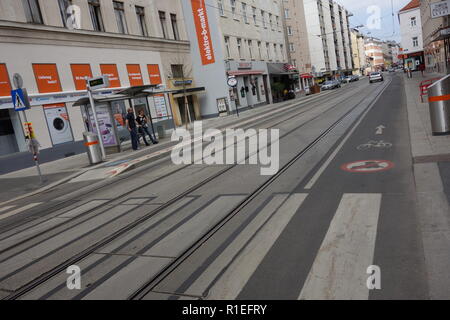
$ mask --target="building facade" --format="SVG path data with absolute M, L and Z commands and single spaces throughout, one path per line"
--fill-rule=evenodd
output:
M 351 38 L 353 58 L 354 74 L 359 75 L 364 75 L 365 70 L 367 67 L 367 59 L 365 51 L 365 36 L 360 32 L 356 29 L 351 29 Z
M 399 18 L 401 37 L 402 58 L 403 60 L 404 66 L 414 71 L 420 69 L 424 64 L 424 54 L 422 30 L 422 20 L 420 10 L 420 0 L 412 0 L 403 8 L 398 13 Z
M 190 49 L 183 21 L 181 6 L 178 0 L 135 0 L 129 1 L 95 0 L 2 0 L 0 4 L 0 44 L 1 48 L 0 63 L 0 122 L 0 155 L 26 151 L 23 126 L 24 119 L 22 114 L 14 112 L 10 95 L 13 74 L 18 73 L 22 76 L 33 106 L 26 113 L 28 121 L 32 122 L 34 130 L 43 152 L 58 157 L 83 151 L 82 133 L 92 128 L 90 109 L 85 106 L 74 106 L 75 102 L 87 97 L 85 78 L 108 75 L 111 86 L 98 94 L 108 95 L 132 87 L 150 85 L 161 89 L 168 88 L 177 77 L 172 71 L 178 64 L 190 64 Z M 123 133 L 126 129 L 122 118 L 129 106 L 136 111 L 143 110 L 156 122 L 164 121 L 173 115 L 177 122 L 181 117 L 178 108 L 171 109 L 167 92 L 157 96 L 132 99 L 109 104 L 113 114 L 105 120 L 105 126 L 113 127 Z M 191 74 L 187 74 L 188 86 L 195 86 Z M 119 135 L 121 141 L 127 137 L 127 133 Z M 104 142 L 108 139 L 102 132 Z
M 426 0 L 422 0 L 420 3 L 420 11 L 422 24 L 423 42 L 426 68 L 428 72 L 450 73 L 450 17 L 448 13 L 450 12 L 450 1 Z
M 201 98 L 201 111 L 202 117 L 215 117 L 222 114 L 232 113 L 248 108 L 270 103 L 277 98 L 278 92 L 271 89 L 272 85 L 281 81 L 286 89 L 291 84 L 290 79 L 294 74 L 287 65 L 287 58 L 285 41 L 282 24 L 280 1 L 264 0 L 245 1 L 225 0 L 190 0 L 182 2 L 186 24 L 191 42 L 191 52 L 193 59 L 193 71 L 198 85 L 204 86 L 208 94 Z M 228 86 L 228 77 L 236 78 L 236 86 Z
M 373 71 L 379 71 L 384 70 L 385 66 L 385 62 L 383 48 L 384 42 L 378 39 L 372 37 L 365 39 L 365 53 L 369 63 L 366 69 L 366 73 Z
M 284 0 L 283 2 L 288 46 L 291 63 L 297 65 L 301 73 L 312 73 L 315 78 L 322 80 L 326 78 L 336 77 L 351 74 L 354 70 L 351 37 L 351 32 L 349 24 L 349 18 L 351 15 L 344 7 L 333 1 L 327 0 L 299 1 L 295 0 Z

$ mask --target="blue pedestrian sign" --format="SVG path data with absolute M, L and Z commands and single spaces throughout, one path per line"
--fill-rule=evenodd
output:
M 30 103 L 29 103 L 25 89 L 17 89 L 11 91 L 12 102 L 14 106 L 15 111 L 22 111 L 30 109 Z

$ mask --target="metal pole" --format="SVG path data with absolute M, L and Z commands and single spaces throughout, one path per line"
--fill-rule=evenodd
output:
M 106 158 L 106 154 L 103 142 L 103 139 L 101 131 L 99 124 L 95 107 L 95 103 L 93 97 L 91 89 L 88 83 L 87 84 L 87 90 L 89 99 L 93 114 L 94 118 L 94 120 L 97 130 L 99 138 L 99 140 L 102 156 L 102 160 L 105 160 Z
M 44 184 L 44 180 L 42 175 L 38 159 L 37 152 L 34 145 L 33 140 L 32 134 L 33 133 L 29 132 L 28 139 L 31 147 L 30 149 L 31 153 L 32 151 L 33 157 L 40 181 L 40 184 Z M 25 111 L 22 111 L 25 123 L 28 123 L 27 117 Z

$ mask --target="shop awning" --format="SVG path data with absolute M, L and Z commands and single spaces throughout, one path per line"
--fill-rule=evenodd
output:
M 303 73 L 305 74 L 302 74 L 299 76 L 303 79 L 312 79 L 313 77 L 313 75 L 308 73 Z
M 230 71 L 229 70 L 228 75 L 233 76 L 250 75 L 259 75 L 264 74 L 264 71 L 262 70 L 244 70 L 240 71 Z
M 288 64 L 278 63 L 269 63 L 268 66 L 268 70 L 269 74 L 280 75 L 291 75 L 298 74 L 298 71 L 290 69 Z

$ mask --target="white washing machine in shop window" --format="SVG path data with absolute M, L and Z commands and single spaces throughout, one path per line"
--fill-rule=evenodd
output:
M 73 141 L 73 138 L 70 123 L 68 116 L 67 111 L 65 106 L 49 106 L 44 108 L 44 110 L 46 117 L 48 125 L 49 131 L 53 144 L 56 145 Z

